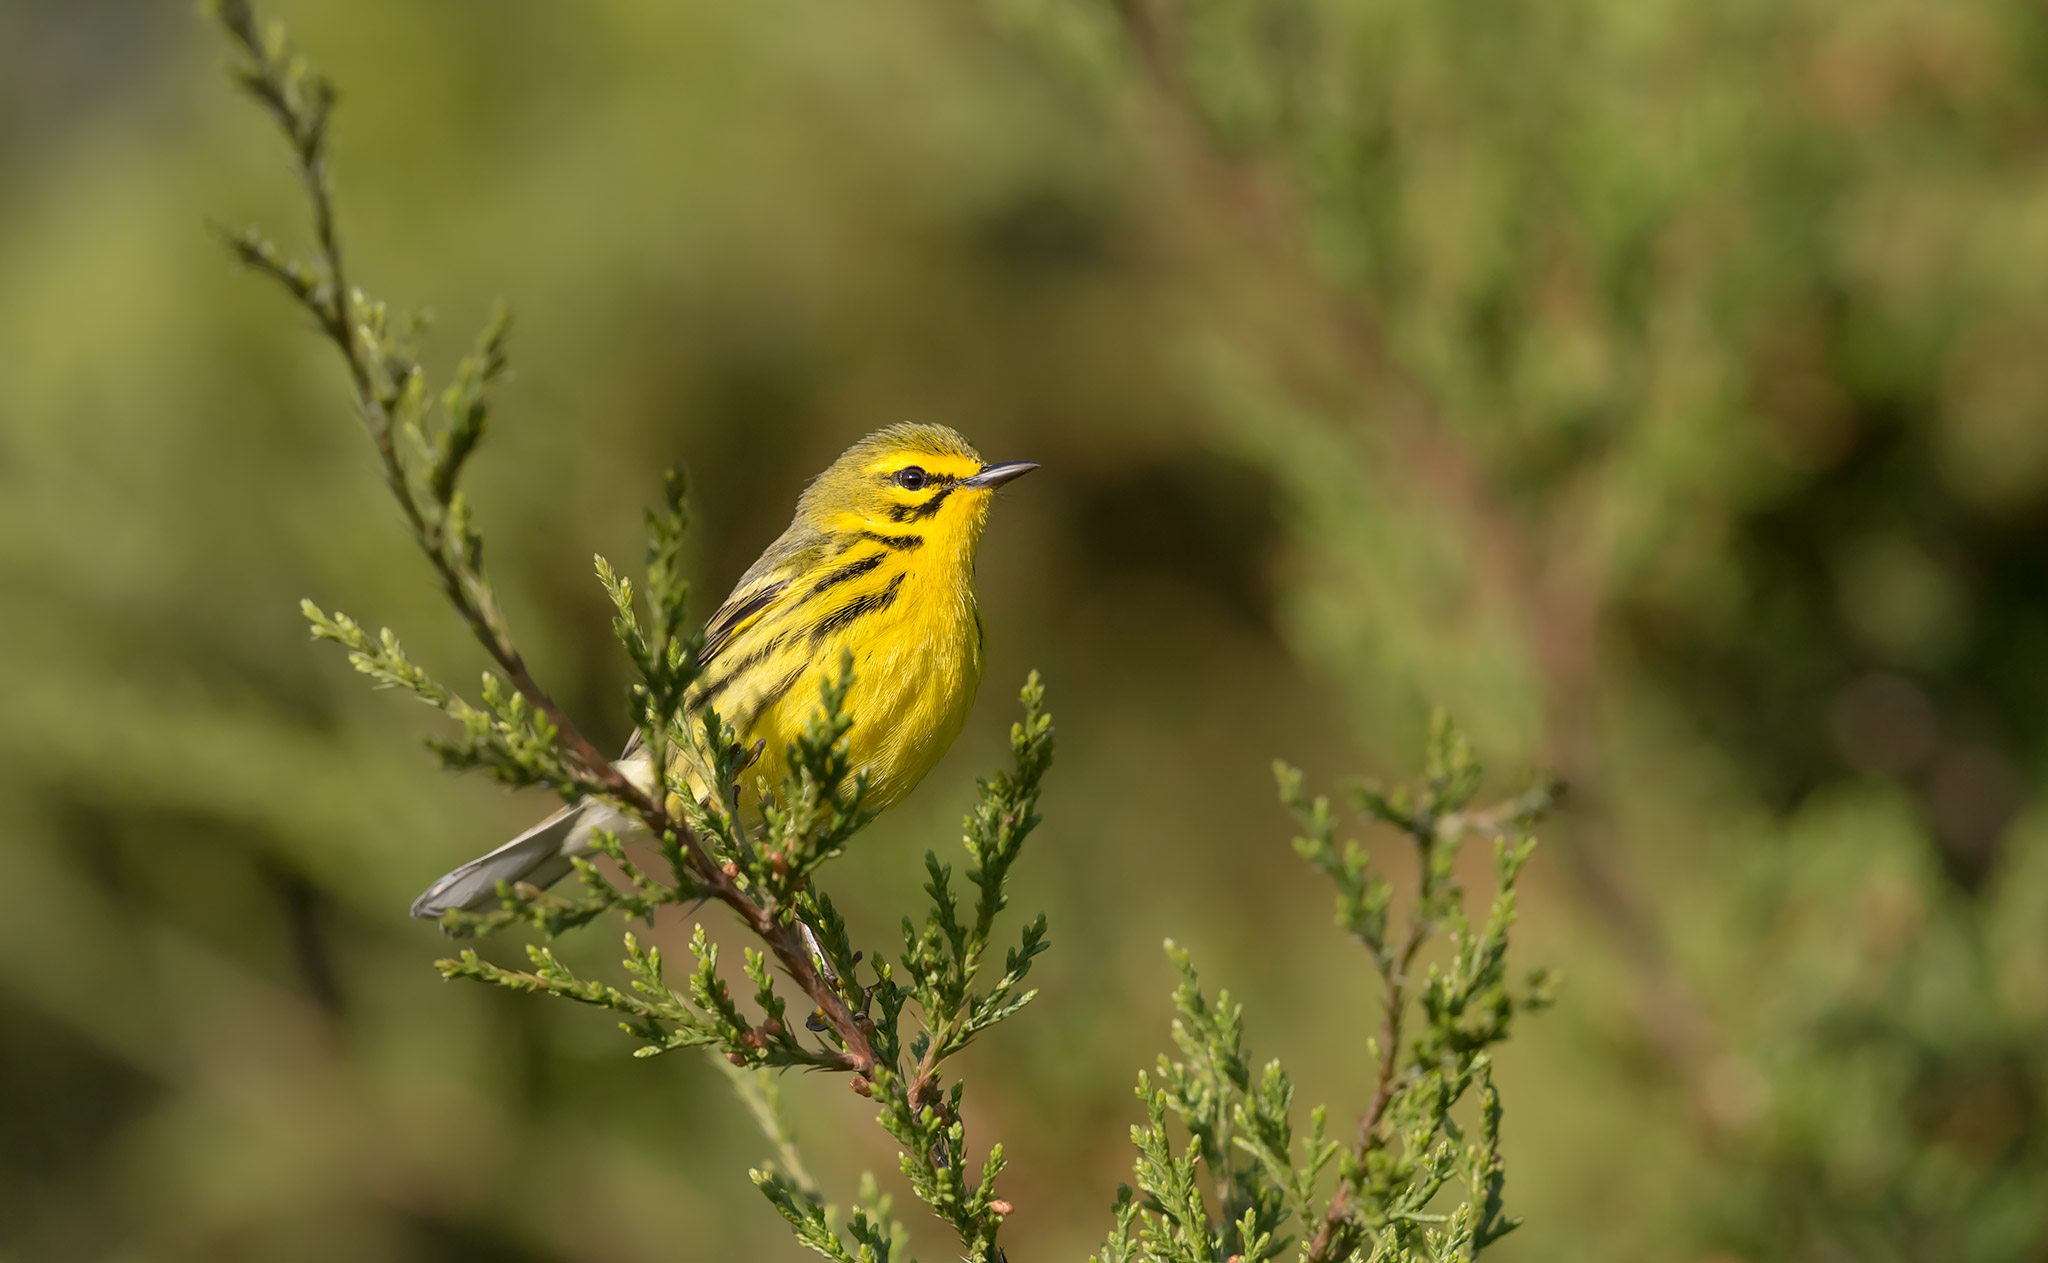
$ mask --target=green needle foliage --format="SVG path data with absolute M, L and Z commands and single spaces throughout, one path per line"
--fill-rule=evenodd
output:
M 1383 1030 L 1366 1048 L 1376 1074 L 1373 1099 L 1349 1146 L 1327 1135 L 1328 1112 L 1318 1106 L 1298 1141 L 1292 1123 L 1293 1082 L 1277 1060 L 1255 1073 L 1244 1044 L 1243 1009 L 1227 992 L 1208 998 L 1186 951 L 1166 944 L 1183 980 L 1174 994 L 1178 1059 L 1162 1057 L 1155 1076 L 1141 1074 L 1137 1091 L 1149 1118 L 1134 1130 L 1137 1193 L 1120 1189 L 1114 1232 L 1098 1263 L 1253 1261 L 1279 1258 L 1293 1247 L 1309 1263 L 1354 1259 L 1414 1263 L 1469 1259 L 1519 1224 L 1504 1216 L 1505 1169 L 1499 1149 L 1502 1108 L 1488 1049 L 1508 1039 L 1515 1016 L 1550 1004 L 1554 981 L 1540 969 L 1511 989 L 1505 961 L 1517 877 L 1535 846 L 1527 831 L 1555 798 L 1549 783 L 1486 809 L 1471 808 L 1482 774 L 1465 739 L 1439 712 L 1432 725 L 1424 780 L 1389 792 L 1357 785 L 1350 796 L 1363 816 L 1404 833 L 1416 848 L 1418 883 L 1407 926 L 1397 932 L 1390 919 L 1396 893 L 1356 842 L 1338 843 L 1331 802 L 1305 796 L 1299 771 L 1277 763 L 1281 795 L 1303 829 L 1295 850 L 1337 886 L 1337 921 L 1365 948 L 1382 986 Z M 1495 893 L 1483 926 L 1470 923 L 1455 872 L 1460 843 L 1474 833 L 1494 836 Z M 1416 975 L 1423 952 L 1441 941 L 1449 956 Z M 1188 1137 L 1176 1150 L 1174 1128 Z
M 813 878 L 873 817 L 862 778 L 850 775 L 844 702 L 854 677 L 850 654 L 820 686 L 820 706 L 789 753 L 787 777 L 767 795 L 759 837 L 739 823 L 737 783 L 754 758 L 714 712 L 690 721 L 681 704 L 699 669 L 700 634 L 687 630 L 687 590 L 676 561 L 686 519 L 681 478 L 670 474 L 663 506 L 649 513 L 644 593 L 601 556 L 595 569 L 614 606 L 614 630 L 637 675 L 631 700 L 639 741 L 667 768 L 671 749 L 688 748 L 726 791 L 701 800 L 673 770 L 660 798 L 635 788 L 584 738 L 527 671 L 483 570 L 483 544 L 460 490 L 461 472 L 486 432 L 490 387 L 505 373 L 507 319 L 497 317 L 437 397 L 410 346 L 420 321 L 397 315 L 346 282 L 327 164 L 327 131 L 336 92 L 241 0 L 221 0 L 214 12 L 241 55 L 235 79 L 283 128 L 313 210 L 318 261 L 292 260 L 256 228 L 220 233 L 236 258 L 279 283 L 341 354 L 385 478 L 444 591 L 497 664 L 471 702 L 413 661 L 390 629 L 373 636 L 348 616 L 304 604 L 315 638 L 335 641 L 377 686 L 406 691 L 447 714 L 459 731 L 433 746 L 451 770 L 480 770 L 509 785 L 547 785 L 568 800 L 597 795 L 636 817 L 657 840 L 660 866 L 643 867 L 613 835 L 597 840 L 615 875 L 579 859 L 580 892 L 563 896 L 523 885 L 505 890 L 499 911 L 445 917 L 450 933 L 477 934 L 527 924 L 549 939 L 611 914 L 649 923 L 664 905 L 722 901 L 762 945 L 743 949 L 753 1009 L 744 1010 L 719 971 L 720 950 L 700 924 L 689 943 L 694 963 L 685 986 L 672 986 L 660 950 L 624 935 L 626 985 L 579 977 L 544 943 L 528 946 L 529 970 L 504 969 L 469 949 L 438 963 L 442 973 L 611 1010 L 645 1057 L 680 1048 L 711 1048 L 744 1070 L 799 1066 L 847 1073 L 853 1090 L 878 1101 L 882 1126 L 904 1146 L 900 1164 L 913 1189 L 958 1236 L 964 1258 L 999 1259 L 996 1236 L 1009 1205 L 994 1196 L 1001 1146 L 970 1176 L 960 1083 L 945 1080 L 946 1062 L 1033 998 L 1022 984 L 1047 940 L 1043 917 L 1028 925 L 992 980 L 983 976 L 1008 877 L 1039 817 L 1035 805 L 1054 747 L 1036 674 L 1021 691 L 1025 717 L 1012 730 L 1015 770 L 985 782 L 965 829 L 973 907 L 964 912 L 951 887 L 952 867 L 928 855 L 932 905 L 922 932 L 907 922 L 901 972 L 873 956 L 867 983 L 843 918 Z M 790 1169 L 763 1168 L 754 1180 L 806 1244 L 835 1258 L 888 1259 L 900 1234 L 883 1199 L 868 1197 L 841 1242 L 769 1094 L 749 1095 Z M 792 1023 L 770 960 L 806 993 L 810 1018 Z
M 970 1163 L 962 1080 L 947 1077 L 951 1060 L 1034 999 L 1027 976 L 1048 942 L 1042 914 L 992 956 L 1011 874 L 1037 824 L 1040 785 L 1053 760 L 1053 728 L 1035 672 L 1022 688 L 1009 769 L 983 782 L 964 825 L 965 873 L 927 852 L 923 919 L 904 917 L 897 961 L 859 948 L 818 876 L 875 815 L 847 758 L 852 655 L 819 682 L 819 706 L 788 754 L 783 782 L 762 787 L 762 828 L 741 823 L 737 788 L 757 757 L 714 712 L 686 716 L 682 702 L 698 674 L 702 635 L 690 628 L 677 554 L 687 520 L 680 477 L 669 475 L 662 506 L 650 512 L 642 586 L 601 556 L 594 563 L 635 678 L 629 702 L 639 741 L 669 773 L 660 795 L 635 787 L 577 729 L 526 669 L 483 568 L 484 548 L 459 484 L 488 427 L 491 388 L 505 375 L 508 319 L 497 316 L 438 393 L 411 349 L 419 318 L 391 311 L 347 282 L 326 160 L 335 90 L 240 0 L 218 0 L 214 13 L 240 53 L 236 82 L 281 125 L 312 207 L 317 259 L 293 260 L 255 228 L 220 233 L 237 259 L 278 283 L 340 354 L 383 475 L 443 591 L 495 663 L 470 701 L 410 658 L 396 635 L 304 603 L 314 637 L 338 643 L 375 686 L 405 691 L 446 714 L 456 731 L 431 743 L 447 768 L 607 801 L 648 829 L 658 864 L 603 833 L 569 893 L 501 886 L 499 910 L 443 918 L 451 935 L 484 935 L 522 925 L 538 932 L 525 969 L 505 968 L 470 948 L 438 963 L 442 974 L 609 1010 L 645 1057 L 687 1047 L 719 1052 L 778 1155 L 751 1177 L 803 1245 L 839 1263 L 883 1263 L 903 1255 L 905 1232 L 869 1178 L 843 1230 L 806 1170 L 768 1071 L 796 1067 L 844 1074 L 897 1144 L 902 1176 L 974 1263 L 1004 1259 L 996 1238 L 1012 1206 L 996 1194 L 1004 1147 Z M 1359 810 L 1408 834 L 1419 851 L 1421 881 L 1404 931 L 1393 930 L 1394 891 L 1355 843 L 1337 844 L 1330 803 L 1304 797 L 1297 772 L 1280 767 L 1282 794 L 1305 830 L 1296 849 L 1337 885 L 1339 921 L 1364 947 L 1383 984 L 1385 1031 L 1369 1050 L 1376 1074 L 1373 1102 L 1349 1145 L 1329 1136 L 1323 1109 L 1296 1138 L 1290 1080 L 1276 1061 L 1255 1075 L 1243 1041 L 1242 1009 L 1225 992 L 1209 1000 L 1186 953 L 1167 945 L 1181 974 L 1175 1039 L 1182 1054 L 1139 1082 L 1148 1122 L 1136 1128 L 1138 1193 L 1121 1189 L 1105 1260 L 1267 1260 L 1296 1247 L 1306 1261 L 1468 1259 L 1514 1226 L 1502 1211 L 1501 1109 L 1488 1050 L 1508 1037 L 1514 1015 L 1549 1002 L 1542 974 L 1511 991 L 1504 964 L 1515 878 L 1534 845 L 1524 832 L 1551 799 L 1548 787 L 1485 810 L 1471 809 L 1480 773 L 1463 738 L 1440 719 L 1432 736 L 1427 777 L 1414 791 L 1354 790 Z M 737 997 L 720 969 L 721 946 L 695 925 L 687 980 L 673 979 L 659 950 L 626 929 L 621 982 L 578 976 L 548 942 L 606 917 L 652 925 L 663 907 L 721 902 L 752 940 L 741 949 L 751 995 Z M 1464 837 L 1507 830 L 1518 840 L 1496 842 L 1497 894 L 1482 926 L 1467 921 L 1454 863 Z M 699 797 L 670 754 L 687 753 L 721 791 Z M 1418 975 L 1424 950 L 1440 942 L 1449 954 Z M 802 991 L 798 1020 L 783 988 Z

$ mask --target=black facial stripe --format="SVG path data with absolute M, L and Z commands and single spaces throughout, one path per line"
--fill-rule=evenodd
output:
M 882 592 L 863 594 L 825 617 L 812 627 L 808 635 L 815 648 L 828 636 L 851 625 L 863 617 L 886 609 L 893 604 L 904 578 L 903 574 L 897 574 Z
M 955 488 L 955 482 L 950 481 L 920 504 L 892 506 L 890 519 L 899 523 L 918 521 L 933 516 L 938 511 L 940 506 Z

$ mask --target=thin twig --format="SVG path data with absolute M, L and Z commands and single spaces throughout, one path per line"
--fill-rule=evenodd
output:
M 1597 758 L 1591 746 L 1588 678 L 1598 649 L 1599 593 L 1576 574 L 1532 555 L 1529 530 L 1506 509 L 1470 451 L 1434 416 L 1421 388 L 1392 365 L 1369 312 L 1312 268 L 1314 233 L 1302 201 L 1271 166 L 1215 146 L 1174 54 L 1176 32 L 1157 0 L 1118 0 L 1115 6 L 1142 72 L 1140 100 L 1171 152 L 1203 186 L 1198 202 L 1227 214 L 1232 242 L 1258 250 L 1267 274 L 1282 278 L 1329 333 L 1347 376 L 1345 390 L 1370 389 L 1374 416 L 1399 453 L 1393 464 L 1428 483 L 1440 503 L 1482 542 L 1468 551 L 1479 571 L 1477 582 L 1500 602 L 1539 666 L 1545 717 L 1541 762 L 1586 791 L 1579 800 L 1580 830 L 1562 838 L 1561 854 L 1576 897 L 1617 942 L 1633 975 L 1638 1021 L 1670 1069 L 1699 1096 L 1721 1041 L 1715 1021 L 1685 975 L 1626 861 L 1597 835 L 1610 816 L 1595 785 Z
M 628 809 L 658 837 L 673 835 L 686 857 L 691 877 L 765 942 L 781 967 L 814 1001 L 844 1046 L 843 1069 L 868 1076 L 878 1063 L 870 1040 L 847 1003 L 814 967 L 792 928 L 745 895 L 711 858 L 685 822 L 672 817 L 660 800 L 639 788 L 591 743 L 532 675 L 516 647 L 488 582 L 448 537 L 446 508 L 423 509 L 393 434 L 392 417 L 399 386 L 382 382 L 356 314 L 367 304 L 347 286 L 340 235 L 327 168 L 326 127 L 335 95 L 329 82 L 296 63 L 280 42 L 264 39 L 246 0 L 221 0 L 215 8 L 223 26 L 250 61 L 237 77 L 244 88 L 273 114 L 291 145 L 311 207 L 323 278 L 279 261 L 267 243 L 251 234 L 227 235 L 236 256 L 280 283 L 314 318 L 341 355 L 386 481 L 442 587 L 479 642 L 520 695 L 553 726 L 556 741 L 573 759 L 572 774 L 579 787 Z
M 1393 1095 L 1405 1014 L 1407 977 L 1431 924 L 1418 916 L 1397 959 L 1375 953 L 1375 961 L 1385 986 L 1383 1025 L 1374 1098 L 1361 1118 L 1352 1153 L 1353 1170 L 1362 1172 L 1369 1153 L 1384 1145 L 1379 1126 Z M 1341 1230 L 1349 1218 L 1349 1204 L 1356 1191 L 1356 1179 L 1340 1180 L 1325 1216 L 1304 1256 L 1308 1263 L 1331 1263 Z M 1428 885 L 1428 841 L 1421 834 L 1423 882 Z
M 782 1170 L 806 1197 L 816 1200 L 821 1196 L 815 1181 L 808 1171 L 781 1108 L 779 1087 L 774 1081 L 747 1068 L 734 1066 L 720 1057 L 712 1057 L 712 1061 L 726 1076 L 748 1108 L 764 1136 L 775 1147 Z

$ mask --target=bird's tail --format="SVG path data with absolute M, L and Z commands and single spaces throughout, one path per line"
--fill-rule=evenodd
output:
M 413 918 L 436 919 L 449 910 L 479 911 L 496 906 L 498 882 L 526 882 L 545 889 L 573 871 L 570 855 L 582 853 L 596 816 L 608 814 L 601 803 L 587 799 L 564 809 L 494 850 L 455 869 L 435 881 L 410 907 Z
M 642 833 L 638 822 L 598 799 L 586 798 L 558 812 L 494 850 L 451 871 L 433 883 L 412 903 L 411 916 L 421 919 L 437 919 L 448 910 L 479 911 L 495 907 L 497 883 L 525 882 L 540 888 L 549 887 L 573 871 L 572 857 L 589 854 L 594 833 L 603 828 L 624 839 Z M 636 737 L 615 767 L 644 792 L 652 794 L 657 782 L 649 756 Z

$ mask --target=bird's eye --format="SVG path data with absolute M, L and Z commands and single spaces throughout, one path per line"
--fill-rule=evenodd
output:
M 923 489 L 928 483 L 928 474 L 918 466 L 911 466 L 903 469 L 896 476 L 896 483 L 906 490 L 915 491 Z

